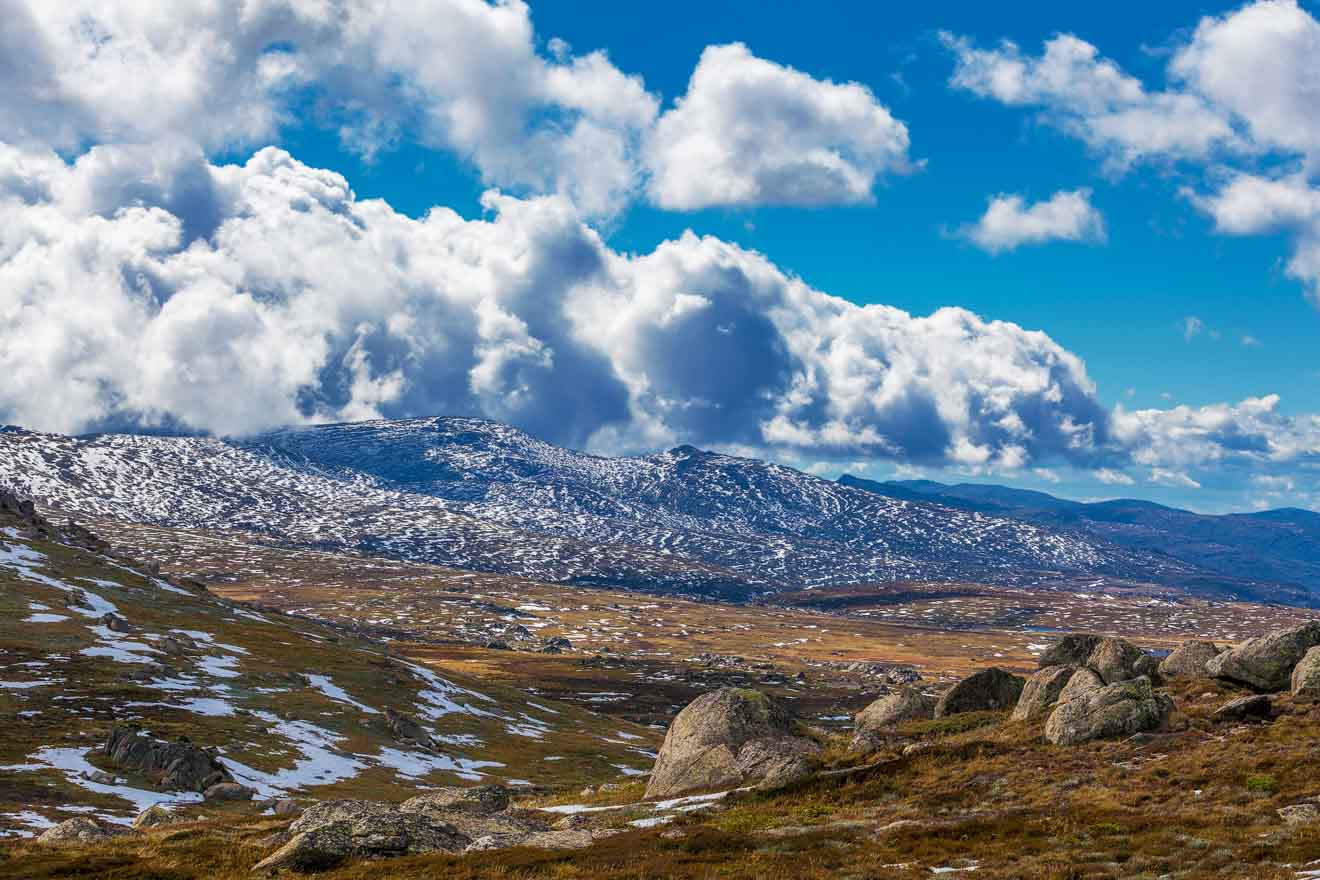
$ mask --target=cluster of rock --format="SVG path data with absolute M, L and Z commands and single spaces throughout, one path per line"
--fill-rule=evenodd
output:
M 379 858 L 434 852 L 461 853 L 516 846 L 549 849 L 580 849 L 611 832 L 596 829 L 552 827 L 541 812 L 511 808 L 508 790 L 498 784 L 472 788 L 440 788 L 397 804 L 358 800 L 323 801 L 306 809 L 275 842 L 280 848 L 253 867 L 256 872 L 274 872 L 284 869 L 312 871 L 334 867 L 349 857 Z
M 103 753 L 116 767 L 147 776 L 159 789 L 207 793 L 208 799 L 235 799 L 240 789 L 250 798 L 251 791 L 234 783 L 227 768 L 220 762 L 216 753 L 193 744 L 185 736 L 170 742 L 155 739 L 133 727 L 121 726 L 113 729 L 103 748 Z
M 34 503 L 28 499 L 0 486 L 0 512 L 16 518 L 40 538 L 100 553 L 108 553 L 109 545 L 89 530 L 71 520 L 58 525 L 37 513 Z

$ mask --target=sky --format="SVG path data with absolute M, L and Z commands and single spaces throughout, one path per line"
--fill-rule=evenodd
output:
M 479 415 L 515 424 L 550 441 L 607 454 L 642 453 L 683 443 L 776 459 L 817 473 L 1009 483 L 1081 499 L 1141 497 L 1210 512 L 1320 505 L 1320 16 L 1314 3 L 1114 6 L 756 2 L 676 3 L 270 0 L 237 3 L 0 1 L 0 358 L 0 422 L 46 431 L 148 430 L 243 435 L 286 424 L 441 414 Z

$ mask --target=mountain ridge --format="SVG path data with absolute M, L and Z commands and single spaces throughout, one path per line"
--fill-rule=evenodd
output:
M 1133 548 L 1101 536 L 955 506 L 942 499 L 893 498 L 768 462 L 682 446 L 645 456 L 610 458 L 562 449 L 502 423 L 458 416 L 292 428 L 240 440 L 108 434 L 77 438 L 31 432 L 0 432 L 0 479 L 60 510 L 171 526 L 247 530 L 276 543 L 344 550 L 558 582 L 696 593 L 736 599 L 815 586 L 915 580 L 962 580 L 1029 584 L 1056 577 L 1084 574 L 1253 594 L 1306 598 L 1250 577 L 1214 584 L 1215 573 L 1148 547 Z
M 1015 518 L 1047 527 L 1108 540 L 1129 548 L 1160 551 L 1225 577 L 1253 577 L 1300 584 L 1311 591 L 1320 590 L 1320 514 L 1293 507 L 1247 513 L 1202 514 L 1138 499 L 1116 499 L 1094 502 L 1081 502 L 1058 498 L 1047 493 L 989 484 L 944 484 L 931 481 L 872 481 L 846 474 L 839 478 L 840 483 L 884 495 L 904 497 L 913 490 L 937 502 Z

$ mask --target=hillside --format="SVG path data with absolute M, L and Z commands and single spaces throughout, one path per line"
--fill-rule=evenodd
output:
M 506 426 L 474 419 L 441 418 L 322 426 L 274 433 L 241 441 L 126 435 L 75 438 L 13 430 L 0 432 L 0 481 L 66 512 L 174 527 L 252 532 L 276 544 L 336 550 L 526 577 L 542 581 L 696 593 L 739 599 L 763 593 L 832 585 L 921 580 L 1033 583 L 1060 575 L 1086 574 L 1169 583 L 1198 583 L 1207 592 L 1252 594 L 1261 588 L 1251 577 L 1229 581 L 1158 552 L 1126 548 L 1109 540 L 943 504 L 891 498 L 773 464 L 682 447 L 639 458 L 601 458 L 552 446 Z
M 516 690 L 437 671 L 378 640 L 365 642 L 334 628 L 221 600 L 196 584 L 164 579 L 139 563 L 106 555 L 100 541 L 23 514 L 10 496 L 1 497 L 0 511 L 0 716 L 9 720 L 0 748 L 0 833 L 30 833 L 79 812 L 125 823 L 151 802 L 200 800 L 195 794 L 161 793 L 139 778 L 102 774 L 101 747 L 115 725 L 134 724 L 166 740 L 183 736 L 202 747 L 215 749 L 235 780 L 251 787 L 262 797 L 305 796 L 403 797 L 426 785 L 480 781 L 556 783 L 619 778 L 649 764 L 655 732 Z M 412 718 L 426 735 L 398 726 L 392 711 Z

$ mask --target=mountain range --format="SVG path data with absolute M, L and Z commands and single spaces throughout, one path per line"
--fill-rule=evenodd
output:
M 822 479 L 781 465 L 682 446 L 648 456 L 608 458 L 555 447 L 507 425 L 471 418 L 431 418 L 318 426 L 284 430 L 239 440 L 116 434 L 70 437 L 11 428 L 0 430 L 0 482 L 58 511 L 165 526 L 243 532 L 280 545 L 337 550 L 523 576 L 544 581 L 701 594 L 740 600 L 785 590 L 915 580 L 1034 584 L 1083 575 L 1178 586 L 1192 592 L 1308 604 L 1320 581 L 1317 514 L 1291 510 L 1234 517 L 1206 517 L 1137 502 L 1085 505 L 1007 488 Z
M 1086 503 L 1059 498 L 1041 492 L 988 484 L 946 484 L 925 480 L 876 482 L 844 474 L 839 482 L 892 498 L 922 500 L 997 517 L 1010 517 L 1050 529 L 1116 544 L 1135 551 L 1163 554 L 1225 578 L 1299 585 L 1310 591 L 1320 590 L 1320 513 L 1292 507 L 1249 513 L 1207 515 L 1129 498 Z

